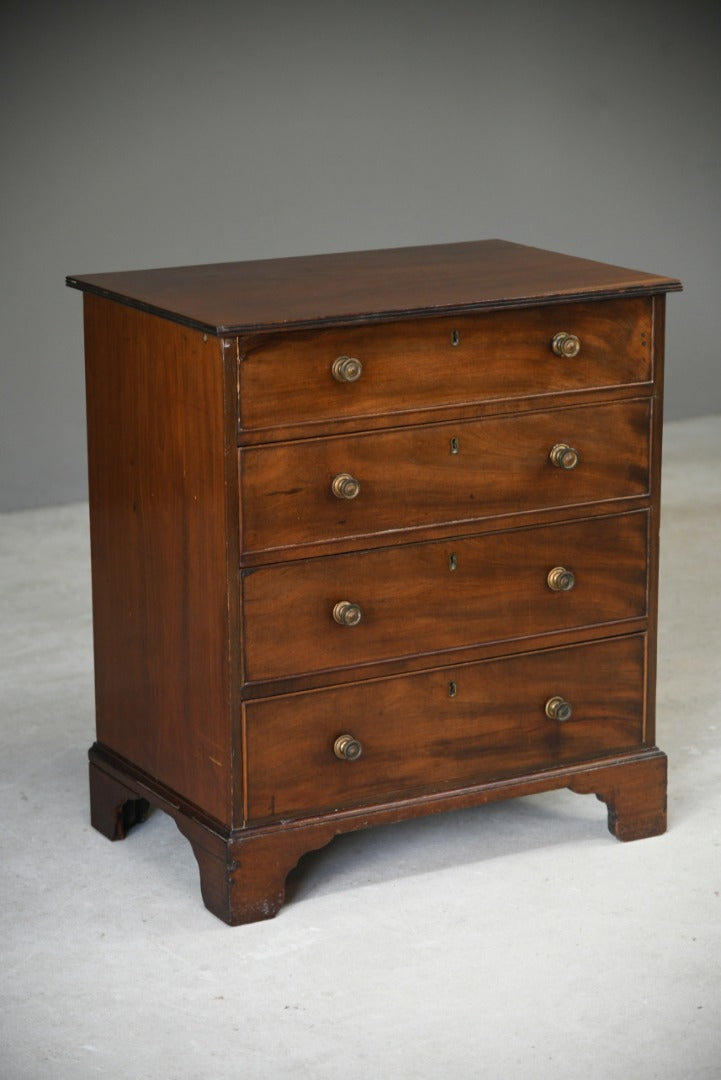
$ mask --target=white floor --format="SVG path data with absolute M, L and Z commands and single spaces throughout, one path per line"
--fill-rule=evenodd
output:
M 0 912 L 0 1076 L 13 1080 L 108 1078 L 115 1080 L 222 1080 L 226 1078 L 440 1078 L 646 1080 L 719 1080 L 721 1070 L 721 417 L 666 425 L 658 737 L 670 760 L 670 830 L 662 837 L 623 845 L 606 833 L 605 808 L 597 799 L 559 792 L 348 836 L 304 860 L 292 880 L 288 901 L 276 920 L 230 930 L 202 907 L 194 855 L 169 818 L 157 812 L 122 843 L 112 844 L 89 828 L 85 753 L 94 736 L 87 516 L 85 505 L 0 516 L 1 843 Z

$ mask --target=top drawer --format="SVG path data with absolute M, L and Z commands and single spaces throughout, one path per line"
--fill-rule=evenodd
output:
M 566 304 L 375 325 L 284 334 L 241 344 L 240 385 L 240 424 L 245 431 L 382 414 L 392 415 L 456 405 L 649 382 L 652 377 L 651 344 L 651 302 L 647 299 L 623 299 Z M 558 352 L 574 351 L 578 338 L 578 354 L 569 356 L 554 353 L 554 340 L 559 333 L 573 336 L 556 343 Z M 343 358 L 357 362 L 343 365 Z

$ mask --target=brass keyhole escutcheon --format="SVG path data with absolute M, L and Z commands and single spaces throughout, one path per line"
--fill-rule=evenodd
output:
M 569 445 L 564 443 L 557 443 L 552 448 L 549 454 L 550 461 L 555 467 L 565 470 L 572 470 L 579 464 L 580 456 L 577 450 Z
M 570 720 L 572 716 L 572 705 L 560 695 L 555 695 L 546 702 L 545 709 L 546 716 L 550 719 L 562 722 Z
M 560 566 L 551 570 L 547 576 L 547 583 L 549 588 L 554 591 L 565 592 L 571 591 L 575 585 L 575 576 L 572 571 Z
M 551 345 L 553 351 L 556 356 L 563 358 L 572 358 L 578 355 L 581 345 L 579 337 L 577 335 L 564 331 L 560 331 L 555 334 L 552 340 Z
M 358 625 L 362 619 L 362 612 L 360 606 L 347 600 L 343 600 L 336 603 L 333 608 L 332 615 L 336 623 L 345 627 L 353 627 Z
M 347 500 L 351 500 L 357 497 L 360 492 L 360 482 L 349 473 L 344 472 L 335 476 L 332 482 L 331 489 L 334 496 L 339 499 Z
M 363 368 L 362 362 L 358 359 L 354 357 L 344 355 L 339 357 L 333 362 L 331 370 L 335 380 L 341 383 L 352 383 L 358 381 L 362 374 Z
M 349 734 L 342 734 L 336 738 L 333 747 L 335 756 L 340 760 L 352 762 L 358 759 L 362 754 L 362 745 L 359 741 Z

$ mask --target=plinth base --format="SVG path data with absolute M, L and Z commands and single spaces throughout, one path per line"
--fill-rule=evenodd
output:
M 609 830 L 622 842 L 659 835 L 666 830 L 666 755 L 654 748 L 626 757 L 547 772 L 464 789 L 278 824 L 231 830 L 222 826 L 96 744 L 89 752 L 91 825 L 111 840 L 124 840 L 128 829 L 144 820 L 152 804 L 169 814 L 190 843 L 199 866 L 201 890 L 206 907 L 226 923 L 234 926 L 274 917 L 284 902 L 286 877 L 305 853 L 321 848 L 339 834 L 439 812 L 480 805 L 507 798 L 566 788 L 580 794 L 594 794 L 607 805 Z

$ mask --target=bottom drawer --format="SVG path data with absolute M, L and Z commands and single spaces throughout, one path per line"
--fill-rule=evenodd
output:
M 398 676 L 245 703 L 249 820 L 254 822 L 293 817 L 474 785 L 639 748 L 643 741 L 645 686 L 645 634 Z M 352 736 L 347 753 L 362 750 L 353 761 L 337 756 L 339 736 Z

